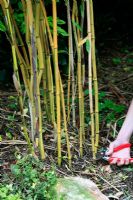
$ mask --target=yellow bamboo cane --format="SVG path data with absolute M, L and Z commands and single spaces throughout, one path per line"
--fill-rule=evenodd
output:
M 33 138 L 34 142 L 38 140 L 39 138 L 39 147 L 40 151 L 41 159 L 44 159 L 45 157 L 44 147 L 43 143 L 42 130 L 42 114 L 41 109 L 40 90 L 39 75 L 39 71 L 43 66 L 41 67 L 40 65 L 40 69 L 38 68 L 37 52 L 39 55 L 39 64 L 43 65 L 43 61 L 41 55 L 39 43 L 36 42 L 36 37 L 34 37 L 39 35 L 39 29 L 38 24 L 35 24 L 36 20 L 38 23 L 38 21 L 40 14 L 38 17 L 38 10 L 40 5 L 37 4 L 37 8 L 36 13 L 37 19 L 34 19 L 33 10 L 34 9 L 35 9 L 36 3 L 35 5 L 33 4 L 32 6 L 32 1 L 30 0 L 26 2 L 27 10 L 28 25 L 31 41 L 29 44 L 29 50 L 31 66 L 31 72 L 30 91 L 31 97 L 30 101 L 31 117 L 31 121 L 33 134 Z M 36 32 L 36 36 L 35 34 Z
M 54 99 L 54 95 L 53 80 L 52 70 L 51 63 L 49 45 L 48 41 L 47 34 L 46 35 L 44 31 L 43 44 L 44 42 L 44 47 L 46 54 L 45 53 L 46 63 L 47 77 L 48 93 L 50 105 L 50 113 L 51 121 L 54 126 L 55 127 L 56 127 L 55 118 Z M 43 25 L 42 23 L 42 27 L 43 29 Z
M 70 4 L 69 0 L 67 0 L 67 11 L 68 25 L 69 41 L 69 81 L 72 74 L 72 119 L 74 128 L 76 126 L 75 107 L 75 81 L 74 66 L 74 61 L 73 48 L 73 44 L 72 29 L 71 19 L 70 12 Z M 68 80 L 68 103 L 70 100 L 69 98 L 70 94 L 70 85 Z M 70 114 L 70 109 L 68 105 L 68 119 Z
M 87 27 L 88 39 L 90 47 L 88 54 L 88 78 L 89 94 L 90 105 L 90 109 L 91 125 L 90 123 L 91 129 L 91 141 L 92 147 L 93 159 L 95 156 L 95 131 L 94 116 L 93 101 L 92 86 L 92 61 L 91 63 L 92 58 L 90 57 L 92 57 L 91 40 L 91 31 L 90 16 L 90 5 L 89 1 L 86 1 L 86 5 L 87 19 Z
M 57 139 L 58 145 L 58 164 L 60 167 L 61 163 L 61 123 L 60 102 L 60 81 L 58 65 L 58 54 L 57 37 L 57 13 L 56 0 L 52 0 L 53 19 L 53 36 L 54 52 L 54 60 L 55 74 L 56 90 L 56 104 L 57 120 L 57 133 L 58 141 Z
M 15 36 L 13 30 L 11 21 L 11 17 L 9 9 L 9 2 L 5 0 L 1 1 L 1 2 L 3 5 L 2 4 L 2 8 L 6 10 L 3 10 L 7 19 L 7 21 L 8 25 L 11 38 L 12 48 L 13 61 L 14 73 L 14 78 L 15 76 L 14 80 L 16 77 L 16 82 L 15 81 L 14 84 L 16 83 L 16 88 L 18 93 L 20 106 L 21 114 L 22 115 L 23 129 L 25 138 L 28 143 L 29 146 L 32 152 L 33 152 L 32 146 L 30 140 L 30 139 L 27 132 L 25 120 L 23 110 L 24 110 L 23 107 L 23 102 L 22 93 L 20 85 L 20 80 L 18 71 L 18 67 L 16 54 L 15 45 Z
M 99 115 L 98 100 L 98 89 L 97 74 L 96 63 L 95 48 L 95 40 L 94 25 L 93 7 L 93 3 L 92 0 L 90 0 L 90 5 L 91 19 L 91 23 L 92 39 L 92 58 L 93 74 L 94 85 L 95 101 L 95 131 L 96 135 L 95 142 L 95 154 L 97 151 L 98 146 L 99 142 Z
M 75 26 L 73 23 L 73 28 L 75 41 L 76 45 L 77 53 L 77 68 L 78 84 L 78 91 L 79 105 L 79 109 L 80 125 L 79 133 L 80 147 L 80 154 L 82 157 L 83 153 L 83 148 L 84 132 L 84 113 L 83 96 L 82 84 L 81 75 L 81 46 L 77 45 L 79 44 L 79 33 L 80 35 L 79 31 L 77 31 Z M 76 15 L 77 17 L 76 10 L 77 6 L 77 2 L 74 0 L 73 3 L 72 19 L 74 22 L 77 18 Z

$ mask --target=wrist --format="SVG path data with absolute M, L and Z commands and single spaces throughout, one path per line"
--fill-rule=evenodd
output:
M 116 139 L 116 140 L 119 144 L 123 144 L 128 143 L 130 142 L 129 138 L 125 138 L 118 135 Z

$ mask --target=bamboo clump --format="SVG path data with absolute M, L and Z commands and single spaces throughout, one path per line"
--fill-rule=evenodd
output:
M 0 3 L 3 11 L 3 15 L 6 19 L 5 24 L 7 28 L 9 38 L 12 49 L 13 65 L 14 73 L 13 78 L 15 87 L 18 93 L 20 107 L 23 127 L 23 133 L 32 153 L 34 154 L 39 151 L 41 159 L 44 160 L 46 156 L 44 143 L 47 143 L 44 139 L 43 125 L 44 119 L 49 124 L 51 124 L 54 131 L 54 139 L 57 144 L 57 150 L 58 164 L 60 167 L 62 160 L 62 139 L 65 134 L 66 150 L 69 166 L 71 166 L 72 155 L 71 150 L 71 134 L 69 130 L 71 125 L 74 129 L 78 126 L 78 135 L 80 155 L 82 158 L 84 146 L 89 128 L 85 129 L 85 111 L 86 107 L 84 95 L 84 89 L 86 82 L 86 70 L 88 74 L 89 105 L 90 115 L 90 137 L 91 141 L 93 158 L 95 158 L 99 142 L 99 126 L 98 103 L 98 88 L 96 67 L 95 46 L 94 20 L 93 13 L 93 7 L 92 0 L 80 1 L 75 0 L 71 1 L 67 0 L 61 3 L 66 3 L 66 12 L 68 36 L 67 38 L 68 44 L 68 71 L 67 87 L 62 79 L 62 75 L 59 68 L 58 41 L 60 38 L 58 34 L 58 20 L 59 14 L 57 10 L 58 5 L 56 0 L 52 0 L 52 31 L 48 21 L 47 10 L 43 0 L 34 1 L 30 0 L 21 0 L 26 28 L 25 37 L 22 37 L 21 33 L 14 17 L 14 12 L 9 0 L 0 0 Z M 25 101 L 24 103 L 23 94 L 25 90 L 28 101 L 30 120 L 30 131 L 24 115 Z M 85 46 L 88 41 L 90 48 L 87 52 L 88 56 L 87 63 L 85 59 Z M 82 12 L 80 15 L 78 5 L 80 2 L 82 6 Z M 20 81 L 20 72 L 23 78 Z M 86 24 L 87 31 L 83 28 Z M 78 104 L 76 101 L 78 98 Z

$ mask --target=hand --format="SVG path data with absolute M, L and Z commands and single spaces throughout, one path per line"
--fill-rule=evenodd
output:
M 114 148 L 119 147 L 117 146 L 121 145 L 125 143 L 129 143 L 127 141 L 123 142 L 120 140 L 117 139 L 109 145 L 109 148 L 107 152 L 106 151 L 106 155 L 110 155 L 112 157 L 116 157 L 109 163 L 112 164 L 117 164 L 119 166 L 123 165 L 127 165 L 129 164 L 130 154 L 130 148 L 125 148 L 117 152 L 115 152 L 113 153 Z M 120 161 L 118 161 L 118 158 L 120 158 Z

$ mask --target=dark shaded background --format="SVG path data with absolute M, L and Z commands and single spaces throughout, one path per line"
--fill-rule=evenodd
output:
M 126 46 L 130 46 L 131 51 L 133 47 L 133 1 L 131 0 L 93 0 L 94 4 L 95 29 L 96 41 L 96 47 L 98 54 L 100 54 L 104 48 L 111 47 L 113 48 L 117 43 L 121 43 L 121 45 Z M 0 83 L 3 84 L 12 83 L 12 61 L 11 50 L 10 45 L 5 34 L 1 32 L 0 39 Z M 58 5 L 58 13 L 61 19 L 64 19 L 66 22 L 66 8 L 64 4 L 60 2 Z M 62 55 L 61 59 L 60 57 L 59 63 L 61 67 L 66 66 L 67 62 L 67 55 Z M 59 48 L 60 46 L 62 50 L 66 48 L 67 39 L 61 38 L 60 37 L 60 41 Z M 47 5 L 48 11 L 48 15 L 51 15 L 51 5 Z M 63 29 L 64 27 L 67 31 L 67 27 L 64 26 Z

